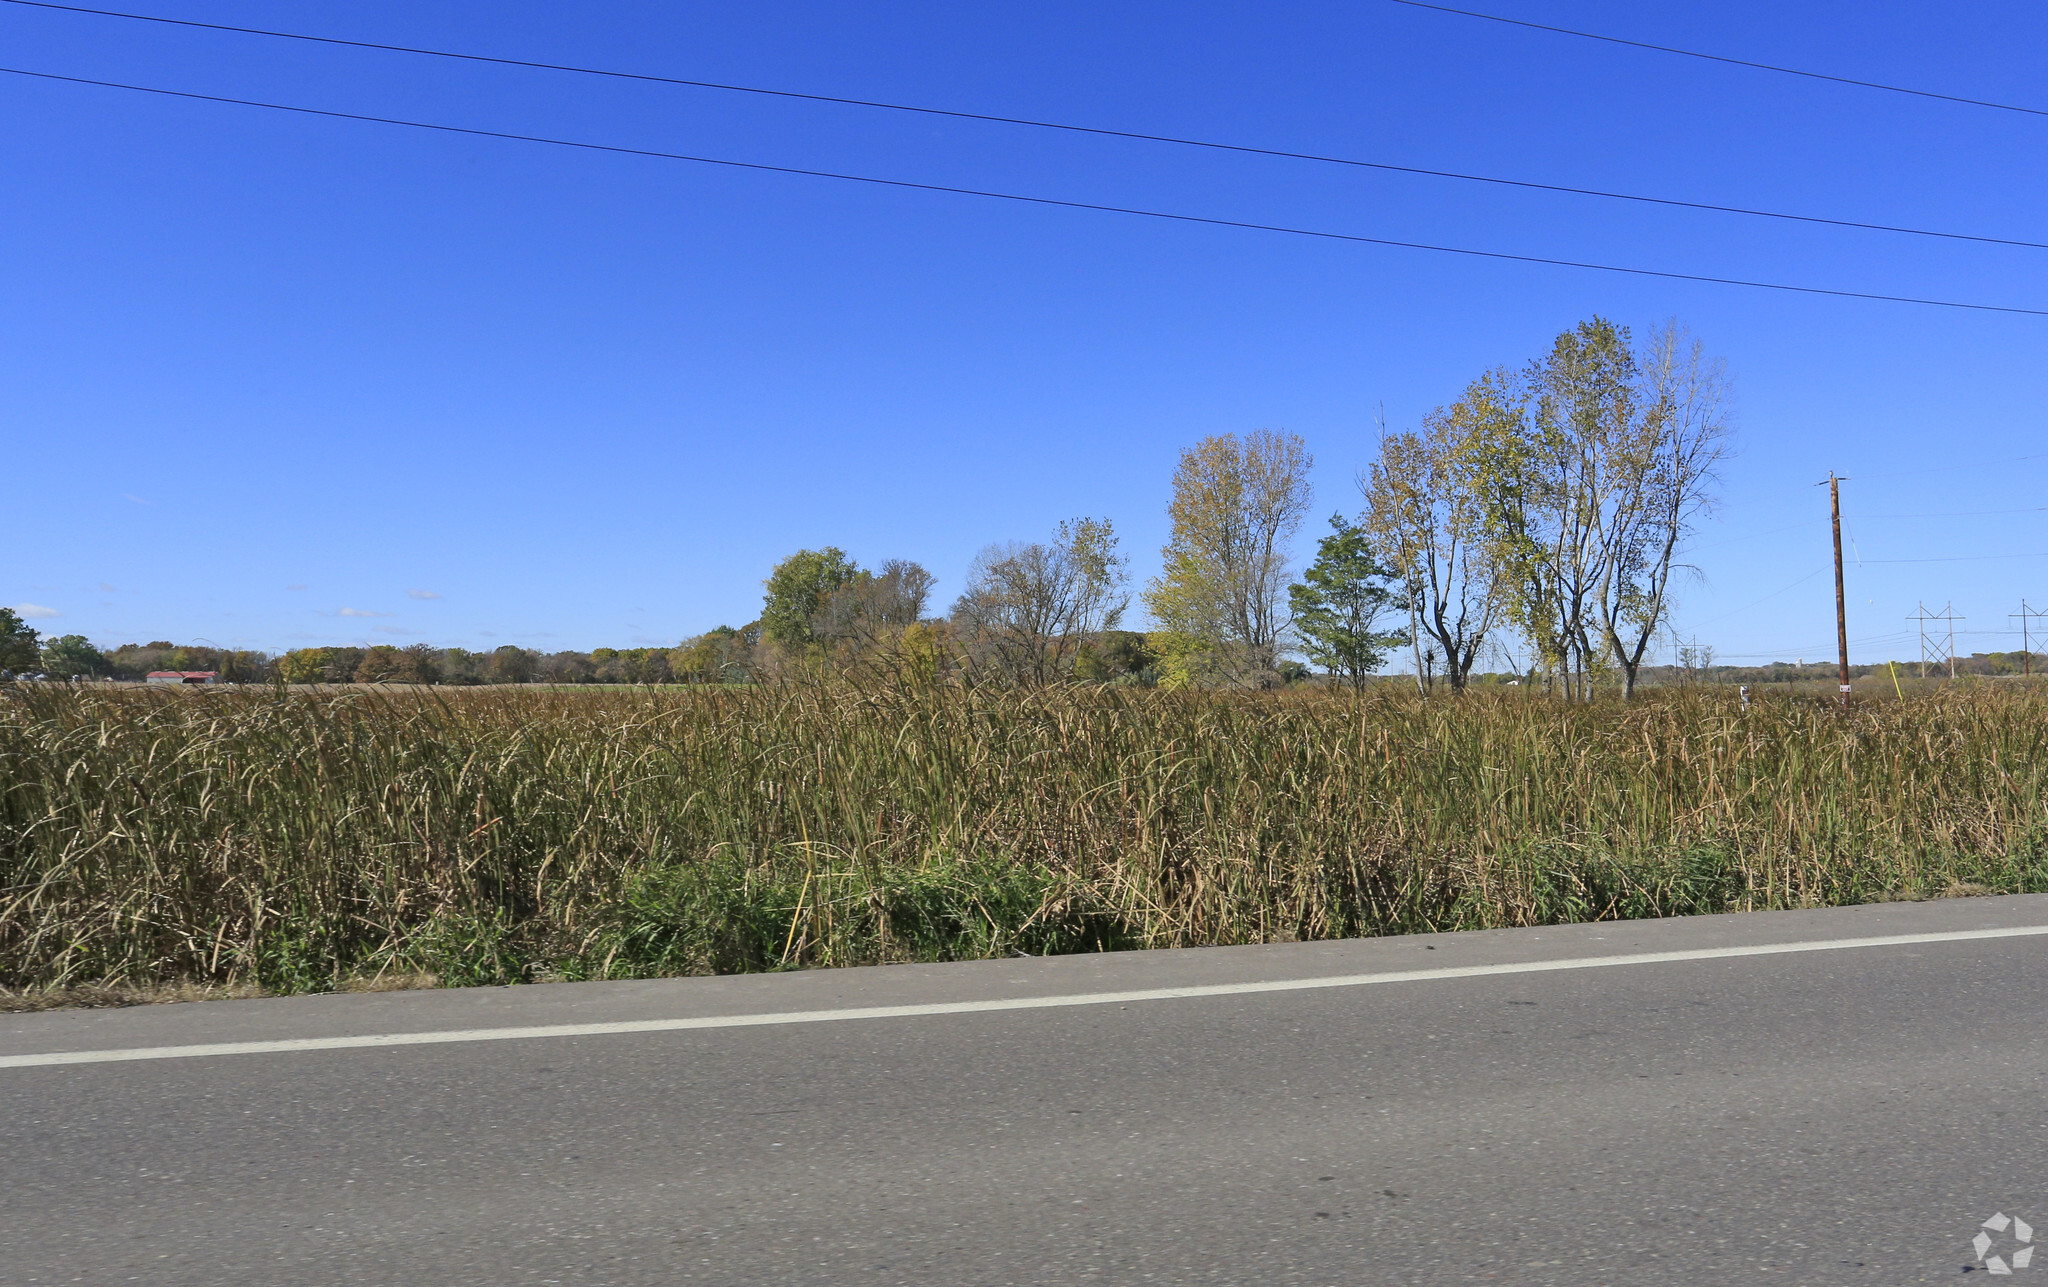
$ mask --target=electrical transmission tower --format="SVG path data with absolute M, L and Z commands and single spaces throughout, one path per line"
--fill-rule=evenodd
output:
M 2018 617 L 2022 621 L 2023 643 L 2023 674 L 2031 676 L 2031 669 L 2030 621 L 2035 618 L 2048 617 L 2048 610 L 2033 610 L 2023 598 L 2021 610 L 2008 617 Z
M 1919 622 L 1921 658 L 1920 663 L 1920 677 L 1925 678 L 1930 660 L 1938 671 L 1945 663 L 1952 681 L 1956 675 L 1954 648 L 1954 622 L 1960 619 L 1953 613 L 1952 602 L 1939 614 L 1929 613 L 1922 602 L 1915 617 L 1907 618 Z

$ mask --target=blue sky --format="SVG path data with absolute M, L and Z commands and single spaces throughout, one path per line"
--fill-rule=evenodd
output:
M 1378 412 L 1404 428 L 1489 366 L 1522 363 L 1593 312 L 1640 327 L 1676 316 L 1727 359 L 1738 387 L 1738 450 L 1675 623 L 1728 658 L 1826 658 L 1833 649 L 1824 476 L 1844 473 L 1855 657 L 1912 656 L 1914 605 L 1955 603 L 1963 652 L 2017 646 L 2002 630 L 2023 596 L 2048 607 L 2048 435 L 2042 432 L 2048 320 L 1616 276 L 480 139 L 0 76 L 0 418 L 11 533 L 0 601 L 56 612 L 32 624 L 109 644 L 165 638 L 268 648 L 369 641 L 556 648 L 661 643 L 754 616 L 769 565 L 799 547 L 837 544 L 862 561 L 921 560 L 949 603 L 975 550 L 1086 514 L 1114 519 L 1141 578 L 1156 572 L 1175 453 L 1205 434 L 1276 426 L 1302 434 L 1316 456 L 1317 512 L 1353 511 Z M 2048 241 L 2048 118 L 1930 101 L 1605 45 L 1372 0 L 1282 5 L 272 4 L 135 0 L 147 13 L 1146 131 L 1833 217 Z M 2025 307 L 2048 307 L 2048 252 L 1842 230 L 884 112 L 333 48 L 0 5 L 0 63 L 18 68 L 483 128 L 1568 259 Z M 1754 3 L 1673 6 L 1492 0 L 1492 13 L 1944 92 L 2048 108 L 2048 13 L 2028 4 Z

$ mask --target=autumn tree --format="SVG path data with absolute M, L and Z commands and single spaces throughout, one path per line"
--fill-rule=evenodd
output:
M 529 683 L 534 676 L 535 664 L 533 653 L 514 645 L 500 645 L 490 653 L 486 664 L 485 673 L 491 683 Z
M 331 650 L 318 648 L 290 649 L 276 661 L 274 671 L 276 677 L 286 683 L 314 683 L 323 681 Z
M 1668 620 L 1677 556 L 1698 520 L 1713 508 L 1720 465 L 1729 451 L 1731 434 L 1731 388 L 1724 361 L 1706 356 L 1703 344 L 1672 321 L 1654 330 L 1638 356 L 1642 396 L 1652 407 L 1641 430 L 1628 438 L 1616 472 L 1615 501 L 1605 523 L 1606 566 L 1597 590 L 1597 615 L 1605 643 L 1624 673 L 1624 697 L 1631 696 L 1653 636 Z
M 935 577 L 920 565 L 909 560 L 889 559 L 875 572 L 859 572 L 824 597 L 811 625 L 814 639 L 842 647 L 853 659 L 887 646 L 923 618 Z
M 1098 634 L 1115 629 L 1128 605 L 1126 564 L 1110 521 L 1084 518 L 1061 523 L 1051 542 L 999 544 L 984 548 L 969 569 L 967 588 L 953 606 L 952 627 L 975 667 L 1016 684 L 1041 684 L 1070 674 L 1082 647 Z
M 1240 439 L 1232 433 L 1208 437 L 1182 453 L 1173 481 L 1170 540 L 1162 551 L 1165 568 L 1145 589 L 1145 607 L 1166 632 L 1207 649 L 1229 678 L 1262 680 L 1272 673 L 1285 616 L 1282 604 L 1288 573 L 1288 544 L 1305 517 L 1312 496 L 1308 475 L 1313 461 L 1298 435 L 1261 428 Z
M 364 651 L 352 677 L 356 683 L 379 683 L 402 682 L 399 677 L 405 662 L 398 648 L 388 645 L 376 645 Z
M 535 662 L 535 680 L 542 683 L 555 684 L 579 684 L 596 682 L 596 668 L 588 654 L 569 650 L 537 655 Z
M 1527 368 L 1515 412 L 1476 452 L 1487 522 L 1504 589 L 1504 610 L 1533 648 L 1538 667 L 1567 696 L 1583 697 L 1610 664 L 1620 667 L 1624 695 L 1631 695 L 1650 644 L 1668 618 L 1676 556 L 1696 520 L 1712 503 L 1712 487 L 1729 438 L 1725 369 L 1673 324 L 1659 329 L 1639 350 L 1626 329 L 1597 316 L 1556 338 L 1550 353 Z
M 1504 610 L 1502 568 L 1489 528 L 1490 494 L 1501 485 L 1494 475 L 1492 445 L 1513 433 L 1518 417 L 1493 377 L 1474 382 L 1459 401 L 1429 414 L 1419 432 L 1382 433 L 1378 456 L 1359 481 L 1366 501 L 1365 528 L 1397 578 L 1407 606 L 1418 687 L 1429 688 L 1439 664 L 1453 691 L 1461 691 Z
M 762 636 L 759 623 L 736 629 L 724 624 L 684 642 L 669 652 L 670 671 L 677 681 L 690 683 L 729 683 L 745 681 L 750 675 L 754 648 Z
M 1537 662 L 1567 696 L 1583 696 L 1605 662 L 1608 651 L 1598 629 L 1596 607 L 1601 585 L 1612 569 L 1614 526 L 1619 510 L 1629 505 L 1629 476 L 1636 471 L 1645 444 L 1654 437 L 1657 410 L 1646 401 L 1627 331 L 1598 316 L 1557 337 L 1549 354 L 1528 368 L 1525 400 L 1528 411 L 1518 442 L 1494 461 L 1496 475 L 1514 480 L 1495 518 L 1497 530 L 1506 535 L 1511 589 L 1509 611 L 1535 650 Z

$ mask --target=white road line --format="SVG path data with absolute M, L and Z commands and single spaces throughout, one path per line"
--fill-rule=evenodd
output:
M 575 1024 L 544 1025 L 55 1052 L 0 1056 L 0 1068 L 12 1068 L 368 1048 L 804 1024 L 1101 1005 L 1591 969 L 1596 968 L 2048 935 L 2048 925 L 1855 938 L 1816 940 L 1729 947 L 1168 988 L 904 1005 Z

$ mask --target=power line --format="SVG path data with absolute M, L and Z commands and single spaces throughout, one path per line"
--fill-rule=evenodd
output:
M 1690 624 L 1690 628 L 1696 631 L 1701 627 L 1719 622 L 1748 611 L 1817 577 L 1829 570 L 1825 565 L 1749 603 L 1713 618 Z
M 1762 658 L 1781 658 L 1787 654 L 1801 659 L 1807 652 L 1822 653 L 1835 646 L 1833 640 L 1823 643 L 1814 643 L 1746 653 L 1723 652 L 1716 648 L 1716 657 L 1741 659 Z M 1868 648 L 1872 646 L 1903 642 L 1914 638 L 1912 632 L 1895 632 L 1891 634 L 1855 638 L 1850 640 L 1851 646 Z M 1829 663 L 1823 659 L 1810 664 L 1817 668 L 1826 667 Z
M 1191 138 L 855 98 L 502 57 L 58 4 L 48 0 L 3 0 L 18 6 L 313 43 L 512 67 L 910 113 L 1309 162 L 1611 200 L 1870 231 L 2033 249 L 2048 250 L 2048 243 L 1801 214 L 1530 181 Z
M 1873 564 L 1909 564 L 1948 563 L 1968 561 L 1987 561 L 2040 558 L 2048 557 L 2048 552 L 2028 552 L 2026 553 L 1930 558 L 1886 559 L 1861 560 L 1861 562 Z
M 1965 472 L 1980 472 L 1988 468 L 1996 468 L 2015 463 L 2048 459 L 2048 454 L 2035 453 L 2016 457 L 1993 460 L 1981 460 L 1968 464 L 1878 473 L 1865 472 L 1862 476 L 1865 480 L 1905 477 L 1921 478 L 1929 475 Z
M 2048 109 L 2038 108 L 1959 96 L 1707 53 L 1446 6 L 1421 0 L 1389 0 L 1397 4 L 1536 30 L 1770 72 L 1954 103 L 2038 116 L 2048 116 Z
M 2018 509 L 1983 511 L 1855 514 L 1850 517 L 1857 519 L 1918 519 L 1960 517 L 1998 516 L 2048 512 L 2048 507 L 2027 507 Z M 1712 542 L 1682 547 L 1687 555 L 1746 541 L 1760 540 L 1798 530 L 1806 530 L 1807 524 L 1802 523 L 1758 531 L 1750 531 Z
M 1861 514 L 1858 518 L 1886 518 L 1890 519 L 1909 518 L 1932 518 L 1994 516 L 2048 512 L 2048 507 L 2024 507 L 2026 508 L 2004 510 L 1921 513 Z
M 2008 615 L 2008 620 L 2017 615 L 2021 623 L 2023 670 L 2023 674 L 2031 675 L 2031 623 L 2034 618 L 2048 617 L 2048 611 L 2032 609 L 2027 600 L 2022 599 L 2020 612 Z
M 1688 556 L 1702 551 L 1753 540 L 1759 540 L 1797 530 L 1806 530 L 1808 526 L 1804 522 L 1758 532 L 1743 532 L 1739 535 L 1697 545 L 1689 544 L 1681 548 L 1681 552 Z
M 1824 296 L 2029 316 L 2048 316 L 2048 310 L 1903 296 L 1704 275 L 1475 249 L 1072 200 L 693 155 L 267 102 L 0 66 L 0 73 L 191 100 L 258 108 L 333 119 L 401 126 L 452 134 L 549 145 L 596 152 L 859 183 L 883 187 L 969 196 L 1051 207 L 1136 216 L 1190 224 L 1248 230 L 1528 264 L 1573 268 L 1636 276 Z

